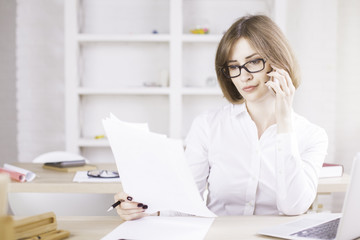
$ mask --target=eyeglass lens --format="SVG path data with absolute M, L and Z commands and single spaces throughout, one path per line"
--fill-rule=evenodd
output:
M 234 64 L 226 66 L 226 73 L 230 76 L 227 76 L 232 78 L 235 77 L 240 76 L 241 72 L 241 68 L 243 68 L 250 73 L 255 73 L 260 71 L 264 69 L 265 65 L 265 61 L 262 59 L 257 59 L 250 61 L 241 66 L 239 65 Z

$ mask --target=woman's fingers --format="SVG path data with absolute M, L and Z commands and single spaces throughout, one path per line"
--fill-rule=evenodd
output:
M 142 209 L 144 210 L 148 208 L 148 206 L 141 203 L 133 202 L 124 202 L 121 204 L 121 208 L 124 209 Z
M 119 200 L 128 201 L 132 201 L 132 197 L 127 194 L 124 192 L 120 192 L 115 195 L 114 196 L 115 201 L 121 201 Z
M 281 75 L 280 73 L 276 71 L 277 72 L 272 72 L 267 75 L 274 78 L 277 80 L 278 80 L 278 84 L 275 83 L 277 82 L 273 82 L 276 84 L 274 85 L 279 85 L 282 91 L 287 95 L 291 94 L 290 93 L 290 90 L 287 84 L 287 80 L 286 80 L 285 76 Z
M 281 69 L 271 65 L 271 66 L 275 71 L 276 72 L 280 74 L 285 77 L 286 83 L 286 84 L 290 90 L 291 92 L 295 91 L 295 88 L 293 84 L 292 80 L 288 72 L 283 69 Z
M 117 209 L 118 213 L 122 219 L 126 221 L 135 220 L 143 217 L 148 216 L 148 214 L 142 211 L 138 212 L 128 213 L 129 214 L 120 212 Z
M 275 92 L 276 96 L 283 96 L 285 95 L 281 88 L 279 83 L 276 83 L 272 81 L 268 81 L 266 84 L 267 86 L 272 88 Z
M 140 213 L 145 211 L 146 210 L 141 207 L 129 208 L 119 207 L 121 208 L 117 208 L 117 212 L 121 214 L 128 215 L 136 213 Z
M 133 220 L 141 218 L 148 215 L 145 213 L 145 209 L 147 209 L 147 205 L 141 204 L 143 203 L 129 202 L 124 202 L 117 208 L 117 212 L 120 217 L 124 220 L 128 221 L 129 220 Z
M 147 205 L 133 201 L 132 202 L 133 198 L 127 194 L 123 192 L 119 192 L 121 193 L 117 193 L 114 197 L 115 201 L 119 201 L 122 203 L 116 207 L 118 215 L 124 220 L 132 220 L 136 219 L 141 218 L 148 215 L 144 212 L 148 207 Z

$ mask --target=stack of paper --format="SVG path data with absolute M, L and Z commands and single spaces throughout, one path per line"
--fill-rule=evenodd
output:
M 122 185 L 125 192 L 133 197 L 133 201 L 140 202 L 149 206 L 147 212 L 151 213 L 159 211 L 175 211 L 203 217 L 215 217 L 216 215 L 209 210 L 202 199 L 186 162 L 183 148 L 182 141 L 167 138 L 166 136 L 155 133 L 149 131 L 147 124 L 132 124 L 121 121 L 111 114 L 109 118 L 102 121 L 115 158 L 119 174 L 122 180 Z

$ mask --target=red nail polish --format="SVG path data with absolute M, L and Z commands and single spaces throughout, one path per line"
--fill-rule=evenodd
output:
M 128 195 L 127 200 L 132 201 L 133 198 L 129 196 Z

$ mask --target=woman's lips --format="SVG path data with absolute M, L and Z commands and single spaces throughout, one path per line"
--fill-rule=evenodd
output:
M 254 90 L 258 85 L 254 85 L 256 86 L 247 86 L 242 89 L 242 90 L 246 92 L 250 92 Z

